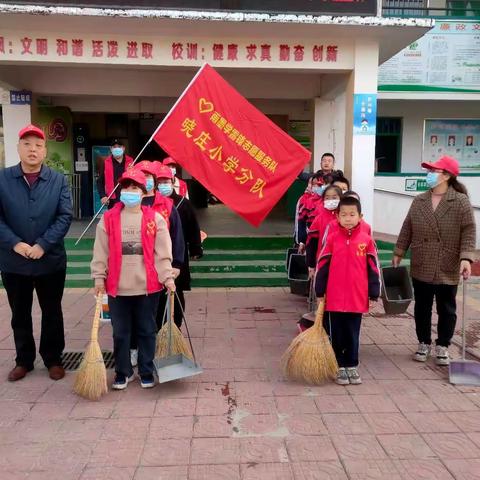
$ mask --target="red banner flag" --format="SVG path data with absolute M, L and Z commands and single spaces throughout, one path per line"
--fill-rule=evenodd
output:
M 252 105 L 229 84 L 210 65 L 204 65 L 197 74 L 169 113 L 152 138 L 176 161 L 218 198 L 254 226 L 259 226 L 310 159 L 311 153 L 288 135 Z

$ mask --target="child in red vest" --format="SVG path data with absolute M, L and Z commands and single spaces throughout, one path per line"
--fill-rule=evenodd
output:
M 135 165 L 135 169 L 142 171 L 145 175 L 146 179 L 146 188 L 147 192 L 142 199 L 142 205 L 152 207 L 156 212 L 160 213 L 167 223 L 172 243 L 172 253 L 173 257 L 172 264 L 175 279 L 180 273 L 180 269 L 183 265 L 185 248 L 181 220 L 177 210 L 171 199 L 163 196 L 157 191 L 158 182 L 158 178 L 166 172 L 171 175 L 170 169 L 158 161 L 143 160 Z M 130 352 L 132 366 L 135 367 L 138 363 L 138 348 L 136 332 L 132 332 Z
M 163 160 L 163 165 L 168 166 L 173 174 L 174 180 L 174 188 L 176 193 L 181 196 L 189 199 L 188 187 L 186 182 L 177 176 L 177 163 L 172 157 L 168 157 Z
M 324 326 L 329 334 L 339 367 L 336 382 L 341 385 L 362 383 L 358 370 L 359 339 L 362 314 L 369 312 L 369 299 L 376 302 L 380 293 L 380 281 L 378 261 L 374 240 L 361 226 L 361 203 L 354 197 L 345 197 L 340 201 L 338 215 L 339 228 L 334 229 L 327 234 L 318 264 L 315 282 L 316 296 L 325 298 L 325 307 Z
M 306 192 L 300 199 L 298 203 L 298 220 L 296 223 L 295 239 L 299 246 L 299 253 L 304 253 L 307 239 L 307 232 L 315 217 L 322 207 L 324 190 L 331 182 L 332 178 L 331 174 L 324 177 L 322 173 L 317 173 L 312 176 L 311 192 Z
M 165 286 L 170 292 L 175 290 L 172 265 L 172 246 L 166 223 L 163 217 L 152 209 L 141 205 L 142 199 L 146 192 L 146 176 L 138 169 L 131 169 L 120 177 L 120 203 L 105 213 L 97 226 L 93 258 L 91 265 L 92 276 L 95 281 L 95 294 L 107 292 L 114 338 L 115 378 L 112 388 L 118 390 L 125 389 L 129 382 L 133 380 L 133 370 L 130 357 L 130 343 L 132 330 L 136 330 L 138 342 L 138 370 L 142 388 L 151 388 L 155 385 L 153 360 L 155 351 L 156 335 L 156 316 L 161 292 Z

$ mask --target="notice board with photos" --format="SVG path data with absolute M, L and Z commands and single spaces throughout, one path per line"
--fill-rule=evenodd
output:
M 456 158 L 459 162 L 462 173 L 480 173 L 480 119 L 426 119 L 424 127 L 423 161 L 435 161 L 440 157 L 444 155 L 448 155 Z

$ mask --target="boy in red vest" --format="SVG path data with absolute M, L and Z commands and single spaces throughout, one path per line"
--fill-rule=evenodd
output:
M 324 326 L 329 334 L 339 367 L 336 383 L 342 385 L 363 383 L 357 369 L 358 365 L 359 339 L 362 314 L 369 312 L 369 299 L 376 302 L 380 293 L 380 280 L 377 254 L 374 241 L 361 225 L 361 203 L 354 197 L 343 197 L 339 204 L 338 217 L 339 228 L 326 233 L 326 240 L 319 259 L 315 281 L 315 288 L 317 297 L 325 297 L 325 307 Z
M 104 163 L 103 170 L 100 174 L 97 181 L 97 187 L 102 205 L 107 205 L 110 210 L 118 201 L 119 194 L 116 191 L 108 200 L 108 197 L 114 189 L 123 173 L 129 169 L 133 164 L 133 158 L 125 154 L 125 147 L 123 141 L 117 138 L 111 140 L 111 155 L 106 158 Z
M 142 388 L 151 388 L 155 385 L 153 360 L 155 351 L 156 333 L 156 316 L 161 292 L 165 286 L 170 292 L 175 290 L 174 276 L 172 266 L 172 246 L 166 223 L 163 217 L 152 209 L 141 205 L 142 199 L 146 192 L 146 177 L 140 170 L 132 169 L 122 175 L 119 181 L 121 188 L 119 194 L 120 202 L 113 208 L 105 213 L 97 226 L 93 258 L 91 265 L 92 276 L 95 281 L 95 295 L 107 292 L 114 338 L 115 378 L 112 388 L 118 390 L 125 389 L 129 382 L 133 380 L 133 370 L 130 357 L 130 343 L 132 330 L 136 330 L 138 343 L 138 371 Z
M 173 186 L 176 193 L 181 196 L 189 199 L 188 188 L 186 182 L 177 176 L 177 163 L 172 157 L 168 157 L 163 160 L 163 165 L 168 166 L 173 174 L 174 182 Z

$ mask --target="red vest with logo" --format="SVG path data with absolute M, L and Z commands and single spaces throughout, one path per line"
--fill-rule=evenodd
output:
M 106 290 L 108 295 L 112 296 L 116 296 L 118 290 L 118 286 L 122 265 L 122 243 L 121 220 L 121 212 L 124 207 L 123 203 L 118 203 L 110 210 L 104 214 L 104 219 L 105 229 L 108 236 L 109 247 L 108 270 L 106 281 Z M 163 287 L 158 278 L 158 274 L 155 267 L 154 256 L 155 242 L 157 230 L 155 217 L 156 213 L 154 210 L 148 207 L 142 207 L 141 238 L 146 275 L 146 288 L 148 294 L 160 291 Z
M 178 194 L 185 197 L 186 196 L 188 192 L 188 188 L 186 182 L 183 180 L 177 177 L 177 179 L 179 183 L 179 190 Z
M 379 268 L 375 243 L 370 235 L 366 232 L 364 227 L 360 225 L 349 231 L 342 227 L 334 228 L 331 232 L 327 232 L 326 240 L 319 259 L 316 286 L 326 280 L 327 284 L 322 286 L 321 290 L 326 290 L 326 311 L 339 312 L 366 313 L 369 309 L 369 269 L 376 276 L 379 283 Z
M 163 196 L 157 191 L 155 195 L 155 199 L 152 208 L 154 210 L 162 216 L 165 220 L 167 224 L 168 229 L 170 229 L 170 217 L 173 206 L 173 201 L 171 198 Z
M 104 165 L 105 187 L 105 192 L 107 196 L 112 192 L 115 186 L 114 182 L 114 178 L 113 159 L 111 155 L 105 159 Z M 133 165 L 134 159 L 126 154 L 125 157 L 125 171 Z M 111 198 L 117 198 L 116 194 L 114 193 Z

